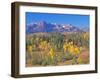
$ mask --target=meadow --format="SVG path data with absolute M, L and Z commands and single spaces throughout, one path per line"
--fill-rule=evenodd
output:
M 60 33 L 56 32 L 46 33 L 38 32 L 40 33 L 36 33 L 28 34 L 26 36 L 26 67 L 43 66 L 52 66 L 69 65 L 74 65 L 85 64 L 89 64 L 89 32 L 66 32 Z

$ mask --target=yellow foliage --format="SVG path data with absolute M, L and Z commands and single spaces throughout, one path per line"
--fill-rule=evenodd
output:
M 51 48 L 49 52 L 49 54 L 51 57 L 53 59 L 55 55 L 55 52 L 53 48 Z
M 75 54 L 79 54 L 80 52 L 79 48 L 77 46 L 75 47 L 74 48 L 74 52 Z
M 66 65 L 67 63 L 68 65 L 73 63 L 71 62 L 73 61 L 68 60 L 70 61 L 66 61 Z
M 75 52 L 74 51 L 74 46 L 73 45 L 69 45 L 68 51 L 71 53 Z
M 73 55 L 76 55 L 80 53 L 80 51 L 78 47 L 76 46 L 74 46 L 72 52 Z
M 29 53 L 32 53 L 32 45 L 29 45 L 28 48 Z
M 74 42 L 70 42 L 68 43 L 64 43 L 63 48 L 65 53 L 67 51 L 70 53 L 74 55 L 76 55 L 80 53 L 80 48 L 77 46 L 72 43 Z
M 44 50 L 47 46 L 48 42 L 47 44 L 47 41 L 41 41 L 39 47 L 40 49 Z
M 82 59 L 79 57 L 77 60 L 78 64 L 81 64 L 82 63 Z
M 65 53 L 68 49 L 68 44 L 66 42 L 63 46 L 64 51 Z
M 81 52 L 83 48 L 83 47 L 78 48 L 80 49 Z
M 68 43 L 70 44 L 68 45 L 73 45 L 73 41 L 72 41 Z

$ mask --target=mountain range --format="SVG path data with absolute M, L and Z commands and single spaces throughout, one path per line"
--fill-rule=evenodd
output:
M 74 26 L 70 24 L 62 24 L 52 23 L 48 23 L 45 21 L 39 21 L 41 22 L 28 24 L 26 26 L 26 32 L 27 34 L 41 32 L 84 32 L 85 30 L 85 32 L 89 30 L 87 29 L 79 29 L 79 28 Z

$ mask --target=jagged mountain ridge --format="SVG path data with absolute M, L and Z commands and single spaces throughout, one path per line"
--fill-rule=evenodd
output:
M 82 30 L 77 27 L 74 26 L 70 24 L 60 24 L 52 23 L 48 23 L 44 21 L 40 21 L 42 22 L 34 23 L 33 23 L 26 25 L 26 32 L 27 34 L 41 32 L 82 32 Z

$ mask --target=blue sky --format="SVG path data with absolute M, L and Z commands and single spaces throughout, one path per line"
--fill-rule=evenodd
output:
M 45 21 L 49 23 L 65 24 L 71 24 L 78 27 L 89 27 L 89 15 L 83 15 L 69 14 L 60 14 L 46 13 L 38 13 L 30 12 L 26 12 L 26 24 L 35 23 L 42 21 Z

